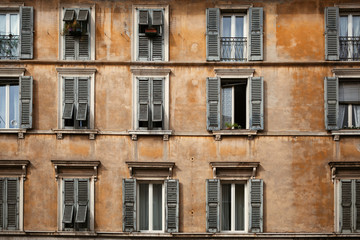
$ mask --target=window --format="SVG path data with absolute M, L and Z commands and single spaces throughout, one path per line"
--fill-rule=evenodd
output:
M 263 59 L 263 8 L 253 8 L 245 7 L 242 9 L 227 9 L 211 8 L 207 9 L 207 35 L 206 39 L 207 45 L 207 61 L 236 61 L 259 60 Z
M 33 55 L 33 7 L 24 7 L 4 8 L 3 11 L 0 5 L 0 59 L 32 59 Z
M 134 40 L 134 48 L 133 59 L 137 61 L 168 61 L 168 6 L 149 7 L 139 6 L 134 6 L 133 10 L 134 18 L 134 31 L 135 35 Z
M 340 40 L 340 60 L 360 60 L 360 11 L 357 13 L 340 13 L 340 37 L 339 42 Z

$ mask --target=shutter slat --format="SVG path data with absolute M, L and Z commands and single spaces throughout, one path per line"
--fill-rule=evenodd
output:
M 27 7 L 23 6 L 21 7 L 20 8 L 20 19 L 21 17 L 20 24 L 20 58 L 23 59 L 32 59 L 33 57 L 33 7 Z
M 153 93 L 152 91 L 153 103 L 152 120 L 155 122 L 161 122 L 162 120 L 163 110 L 162 112 L 163 106 L 163 79 L 153 79 Z
M 208 179 L 206 180 L 207 186 L 207 232 L 218 232 L 219 230 L 219 218 L 219 201 L 220 193 L 219 195 L 220 187 L 220 181 L 217 179 Z
M 206 10 L 207 20 L 207 32 L 206 36 L 207 56 L 207 60 L 210 61 L 219 61 L 220 59 L 220 40 L 219 36 L 220 32 L 219 31 L 220 13 L 220 9 L 218 8 L 209 8 Z
M 327 130 L 337 130 L 338 128 L 337 121 L 338 123 L 338 78 L 334 77 L 325 77 L 324 84 L 325 92 L 324 90 L 325 106 L 325 125 Z
M 123 179 L 123 231 L 126 232 L 131 232 L 136 231 L 136 179 Z
M 250 102 L 250 129 L 255 130 L 263 130 L 263 77 L 254 77 L 250 79 L 250 98 L 249 96 Z
M 263 8 L 250 8 L 249 11 L 249 17 L 250 21 L 249 28 L 249 35 L 250 39 L 249 50 L 249 60 L 263 60 Z
M 19 108 L 20 113 L 21 125 L 20 123 L 21 128 L 25 128 L 27 129 L 32 128 L 32 112 L 33 92 L 33 78 L 30 76 L 21 76 L 20 79 L 20 83 L 19 92 L 20 90 L 19 98 L 20 110 Z
M 338 25 L 339 19 L 339 8 L 337 7 L 326 7 L 325 10 L 325 59 L 328 60 L 339 60 L 339 28 L 338 30 L 339 23 Z
M 211 131 L 214 130 L 220 130 L 220 78 L 207 78 L 207 130 Z
M 249 180 L 250 188 L 250 198 L 249 203 L 250 201 L 249 226 L 249 231 L 252 232 L 262 232 L 263 226 L 263 181 L 259 179 L 251 179 Z
M 175 179 L 167 179 L 166 181 L 165 179 L 166 199 L 166 231 L 169 232 L 178 232 L 178 228 L 179 200 L 179 181 Z

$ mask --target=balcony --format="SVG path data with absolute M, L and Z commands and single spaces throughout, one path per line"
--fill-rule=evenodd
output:
M 356 36 L 358 37 L 339 37 L 340 47 L 340 60 L 347 61 L 351 61 L 351 60 L 355 61 L 359 61 L 360 59 L 360 36 Z
M 19 54 L 18 51 L 19 39 L 19 35 L 14 35 L 10 34 L 8 35 L 0 35 L 0 59 L 17 59 Z
M 245 61 L 247 60 L 246 55 L 247 57 L 247 38 L 245 37 L 222 37 L 220 38 L 221 50 L 221 61 Z

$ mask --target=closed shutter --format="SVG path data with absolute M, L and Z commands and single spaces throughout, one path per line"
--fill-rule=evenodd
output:
M 87 118 L 88 107 L 89 91 L 89 79 L 87 78 L 79 78 L 78 81 L 78 105 L 77 109 L 76 120 L 78 120 L 85 121 Z
M 354 212 L 356 221 L 355 222 L 355 226 L 354 228 L 355 232 L 359 232 L 360 230 L 360 180 L 355 180 L 355 208 L 356 208 Z
M 325 109 L 325 126 L 327 130 L 337 130 L 338 128 L 338 124 L 337 126 L 338 120 L 338 78 L 336 77 L 325 77 L 324 83 L 324 87 Z
M 139 40 L 138 45 L 139 43 L 138 50 L 138 60 L 142 61 L 146 61 L 150 60 L 150 41 L 148 37 L 144 36 L 139 36 Z
M 219 25 L 220 19 L 220 9 L 218 8 L 209 8 L 206 10 L 207 22 L 206 44 L 207 50 L 207 60 L 210 61 L 219 61 L 220 59 L 220 29 Z
M 207 130 L 209 131 L 216 130 L 220 130 L 220 78 L 207 78 Z
M 64 184 L 63 197 L 64 201 L 63 206 L 63 217 L 62 222 L 65 223 L 71 223 L 73 222 L 74 208 L 75 201 L 74 197 L 75 187 L 75 183 L 74 179 L 64 179 Z
M 153 38 L 152 39 L 152 60 L 155 61 L 162 61 L 163 59 L 163 36 L 157 36 Z
M 18 192 L 18 179 L 16 178 L 8 178 L 7 181 L 7 206 L 6 210 L 7 214 L 6 229 L 9 230 L 14 230 L 18 229 L 18 197 L 19 199 Z
M 78 180 L 77 197 L 77 212 L 75 220 L 76 223 L 85 223 L 86 221 L 88 209 L 89 197 L 89 180 L 87 179 L 80 179 Z
M 350 180 L 341 180 L 341 195 L 340 199 L 341 209 L 340 228 L 342 233 L 351 233 L 352 231 L 352 181 Z
M 166 232 L 178 232 L 179 218 L 179 181 L 175 179 L 169 179 L 165 180 L 166 202 Z
M 263 232 L 263 181 L 259 179 L 251 179 L 249 180 L 250 188 L 249 210 L 249 232 Z
M 141 25 L 148 25 L 149 23 L 149 11 L 147 10 L 139 10 L 138 20 L 138 24 Z
M 65 43 L 65 50 L 64 48 L 65 56 L 65 60 L 74 60 L 75 58 L 75 37 L 70 35 L 65 35 L 64 39 Z
M 136 231 L 136 179 L 123 179 L 123 231 L 126 232 L 131 232 Z
M 138 78 L 138 121 L 147 121 L 149 120 L 148 115 L 149 117 L 149 88 L 150 90 L 149 78 Z
M 206 181 L 207 195 L 206 210 L 207 222 L 206 229 L 207 227 L 207 232 L 217 232 L 221 229 L 219 228 L 220 224 L 219 210 L 220 194 L 220 180 L 216 179 L 207 179 Z
M 0 229 L 1 231 L 4 227 L 4 216 L 5 210 L 4 212 L 5 202 L 4 197 L 6 196 L 5 191 L 5 186 L 4 188 L 5 183 L 5 179 L 1 178 L 0 181 Z
M 90 48 L 89 39 L 89 35 L 85 34 L 86 35 L 82 35 L 79 39 L 79 59 L 82 60 L 88 60 L 90 55 Z
M 63 104 L 63 114 L 62 118 L 65 119 L 72 119 L 73 117 L 74 106 L 75 98 L 75 79 L 73 78 L 65 78 L 64 81 L 64 87 L 63 91 L 64 95 Z
M 32 59 L 33 57 L 33 7 L 27 7 L 24 6 L 20 7 L 20 18 L 21 16 L 20 23 L 20 59 Z
M 152 25 L 162 25 L 163 23 L 163 11 L 161 10 L 153 10 Z
M 160 79 L 153 79 L 152 84 L 153 87 L 152 92 L 152 121 L 155 122 L 161 122 L 163 118 L 163 88 L 164 90 L 163 84 L 164 80 L 162 78 Z
M 339 8 L 337 7 L 326 7 L 325 10 L 325 59 L 328 60 L 339 60 Z
M 30 76 L 21 76 L 20 79 L 20 83 L 19 92 L 20 90 L 19 97 L 19 103 L 20 119 L 21 123 L 20 124 L 20 128 L 24 128 L 27 129 L 32 128 L 32 112 L 33 92 L 33 78 Z
M 249 22 L 250 20 L 249 29 L 249 36 L 250 37 L 249 44 L 249 60 L 263 60 L 263 8 L 250 8 L 249 11 Z
M 250 98 L 249 96 L 250 104 L 250 118 L 249 116 L 250 122 L 250 129 L 253 130 L 263 130 L 264 126 L 263 121 L 264 116 L 263 111 L 263 77 L 254 77 L 250 78 Z

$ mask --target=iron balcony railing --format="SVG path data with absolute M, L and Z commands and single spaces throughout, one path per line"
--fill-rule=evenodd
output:
M 340 60 L 354 60 L 359 61 L 360 59 L 360 37 L 358 36 L 356 37 L 341 37 L 339 38 L 340 46 Z
M 7 35 L 0 35 L 0 59 L 10 59 L 17 58 L 18 56 L 18 55 L 19 35 L 14 35 L 11 34 Z
M 221 48 L 221 61 L 246 61 L 247 51 L 247 38 L 245 37 L 222 37 L 220 38 Z

